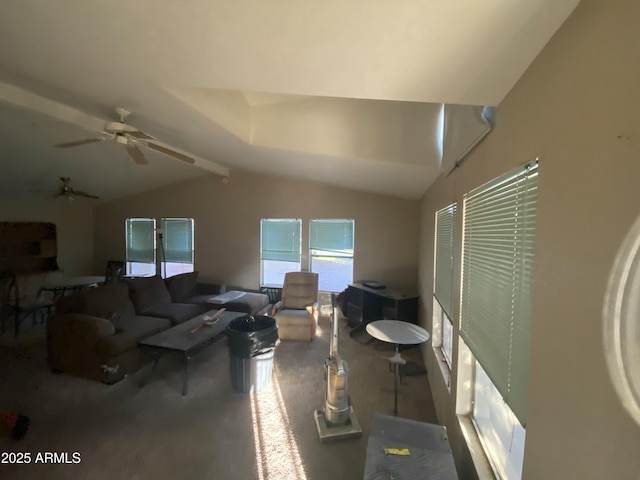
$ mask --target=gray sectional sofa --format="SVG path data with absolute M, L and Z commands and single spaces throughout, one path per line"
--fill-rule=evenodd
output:
M 110 384 L 117 382 L 128 374 L 136 371 L 146 359 L 137 346 L 139 341 L 218 307 L 207 302 L 211 297 L 226 291 L 223 285 L 197 283 L 198 271 L 163 279 L 158 276 L 126 279 L 118 283 L 91 288 L 77 294 L 61 297 L 57 302 L 47 326 L 48 361 L 52 370 L 76 375 Z M 234 305 L 224 305 L 227 310 L 242 311 L 248 313 L 261 313 L 270 309 L 267 296 L 250 295 L 251 302 Z

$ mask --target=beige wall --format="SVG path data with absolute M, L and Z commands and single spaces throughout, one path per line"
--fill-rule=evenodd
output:
M 96 273 L 93 269 L 93 204 L 89 201 L 78 199 L 71 204 L 61 199 L 56 200 L 30 197 L 22 198 L 0 198 L 0 221 L 28 221 L 49 222 L 56 223 L 57 229 L 58 266 L 67 275 L 84 275 Z
M 523 479 L 568 479 L 637 478 L 640 471 L 640 426 L 634 424 L 616 396 L 606 370 L 601 331 L 603 301 L 608 275 L 621 241 L 640 211 L 640 32 L 640 4 L 637 0 L 583 1 L 499 107 L 496 127 L 484 143 L 447 179 L 440 178 L 421 201 L 420 292 L 427 305 L 422 308 L 423 323 L 430 328 L 433 263 L 433 239 L 434 211 L 456 199 L 461 207 L 463 193 L 532 158 L 540 156 L 539 197 L 533 311 L 531 373 L 524 471 Z M 450 437 L 464 479 L 472 470 L 454 413 L 455 383 L 452 394 L 447 392 L 430 346 L 424 352 L 440 420 L 449 427 Z M 456 276 L 459 280 L 460 240 L 457 246 Z M 459 281 L 454 288 L 459 296 Z
M 308 182 L 234 171 L 226 186 L 216 176 L 206 176 L 100 206 L 96 210 L 95 265 L 102 265 L 110 258 L 125 258 L 124 222 L 127 217 L 191 217 L 195 219 L 195 268 L 200 271 L 200 278 L 248 288 L 258 288 L 260 279 L 260 218 L 301 218 L 303 222 L 303 266 L 307 263 L 308 223 L 311 218 L 355 218 L 355 243 L 354 280 L 374 279 L 400 287 L 415 288 L 417 283 L 418 218 L 419 202 L 341 189 Z
M 342 157 L 424 165 L 427 158 L 437 158 L 437 150 L 432 138 L 425 132 L 435 132 L 440 109 L 440 104 L 430 103 L 398 102 L 319 97 L 314 97 L 279 103 L 262 105 L 252 109 L 252 144 L 270 147 Z

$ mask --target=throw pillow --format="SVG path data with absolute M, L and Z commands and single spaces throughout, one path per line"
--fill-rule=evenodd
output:
M 198 271 L 180 274 L 165 279 L 164 281 L 173 303 L 181 303 L 184 301 L 197 295 L 197 289 Z
M 110 320 L 123 319 L 133 315 L 134 308 L 129 298 L 128 287 L 124 284 L 114 284 L 91 288 L 79 293 L 63 296 L 58 299 L 56 303 L 56 312 L 68 314 L 75 313 L 85 314 Z
M 133 307 L 129 298 L 127 286 L 121 283 L 117 283 L 88 289 L 83 293 L 85 304 L 85 308 L 83 313 L 93 316 L 107 319 L 112 321 L 124 317 L 130 316 L 133 312 Z
M 159 276 L 147 277 L 125 279 L 129 289 L 129 296 L 135 308 L 136 314 L 140 315 L 150 308 L 155 305 L 171 303 L 171 297 L 164 283 L 163 279 Z

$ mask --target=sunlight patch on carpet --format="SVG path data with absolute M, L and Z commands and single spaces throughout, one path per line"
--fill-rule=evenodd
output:
M 254 440 L 256 455 L 256 462 L 259 480 L 279 479 L 302 480 L 307 480 L 304 469 L 285 409 L 280 387 L 276 377 L 274 374 L 271 384 L 259 392 L 251 394 L 251 408 Z

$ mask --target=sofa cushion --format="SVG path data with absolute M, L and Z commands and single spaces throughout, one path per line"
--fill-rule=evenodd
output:
M 189 298 L 197 295 L 197 289 L 198 271 L 175 275 L 164 280 L 166 286 L 171 298 L 172 302 L 177 303 L 184 303 L 185 300 Z
M 316 318 L 306 310 L 283 310 L 276 313 L 275 318 L 277 323 L 279 338 L 283 340 L 302 340 L 309 341 L 314 339 L 316 328 Z
M 155 276 L 151 277 L 146 277 L 125 279 L 129 289 L 129 296 L 135 309 L 136 314 L 141 315 L 146 315 L 148 310 L 152 307 L 171 303 L 171 297 L 167 289 L 163 280 L 160 276 Z
M 95 347 L 100 354 L 108 357 L 117 355 L 126 351 L 137 347 L 137 343 L 141 340 L 156 334 L 171 327 L 171 323 L 168 319 L 143 316 L 134 316 L 129 318 L 126 325 L 126 329 L 121 330 L 116 325 L 116 330 L 115 334 L 98 340 Z
M 170 303 L 169 304 L 155 305 L 149 308 L 145 311 L 145 315 L 169 319 L 173 325 L 176 325 L 211 310 L 210 306 L 192 304 Z
M 269 304 L 270 306 L 268 295 L 259 293 L 245 292 L 242 296 L 229 302 L 227 302 L 221 305 L 214 305 L 214 307 L 224 307 L 226 310 L 231 311 L 247 313 L 253 315 L 270 309 L 264 310 Z
M 192 304 L 203 305 L 207 305 L 209 309 L 214 309 L 219 308 L 219 305 L 212 304 L 208 301 L 216 294 L 200 294 L 185 299 L 180 303 Z
M 129 291 L 126 284 L 119 283 L 90 288 L 80 293 L 72 295 L 60 297 L 56 304 L 56 313 L 80 313 L 102 318 L 113 321 L 123 318 L 127 318 L 134 315 L 134 309 L 129 297 Z

